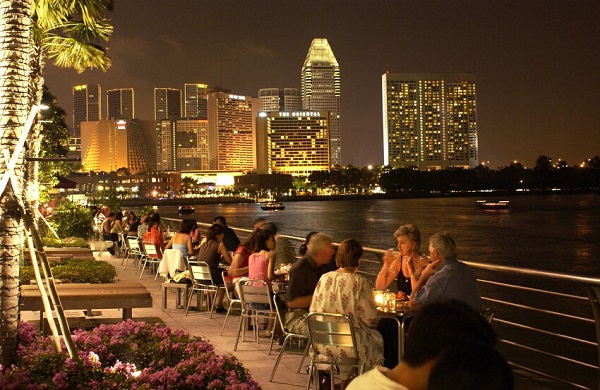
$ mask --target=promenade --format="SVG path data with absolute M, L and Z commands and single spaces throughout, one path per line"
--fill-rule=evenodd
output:
M 272 354 L 268 355 L 269 345 L 269 339 L 261 335 L 260 344 L 250 340 L 251 333 L 244 343 L 240 340 L 237 351 L 233 351 L 239 320 L 239 311 L 235 311 L 233 316 L 229 317 L 222 336 L 220 334 L 225 317 L 225 313 L 221 314 L 214 313 L 212 320 L 206 312 L 191 311 L 186 317 L 183 309 L 175 309 L 176 290 L 167 293 L 167 309 L 162 311 L 161 277 L 156 279 L 146 271 L 140 280 L 138 270 L 129 263 L 127 269 L 123 269 L 120 258 L 112 258 L 108 252 L 104 252 L 101 259 L 114 265 L 117 271 L 116 283 L 127 282 L 142 282 L 153 297 L 153 308 L 133 308 L 133 319 L 138 321 L 155 322 L 161 322 L 174 329 L 182 329 L 195 336 L 201 336 L 207 339 L 212 343 L 219 354 L 234 354 L 250 372 L 251 376 L 265 389 L 300 389 L 306 387 L 307 375 L 303 369 L 300 373 L 296 373 L 301 356 L 284 353 L 273 382 L 268 382 L 279 351 L 278 344 L 274 345 Z M 119 322 L 122 314 L 119 310 L 101 310 L 92 318 L 86 317 L 83 325 L 87 327 L 109 322 Z M 515 375 L 517 382 L 517 389 L 540 389 L 557 388 L 556 384 L 552 385 L 536 380 L 530 376 L 517 371 Z M 39 312 L 22 312 L 23 320 L 38 321 Z M 310 362 L 306 358 L 305 365 Z M 96 257 L 99 252 L 94 252 Z

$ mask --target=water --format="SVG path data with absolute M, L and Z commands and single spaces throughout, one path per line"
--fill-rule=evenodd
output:
M 337 243 L 347 238 L 356 238 L 365 246 L 384 249 L 397 245 L 393 233 L 401 223 L 415 223 L 421 231 L 423 242 L 420 249 L 427 254 L 427 238 L 438 231 L 445 230 L 451 232 L 457 244 L 460 259 L 485 263 L 489 263 L 595 277 L 600 277 L 600 194 L 584 194 L 578 195 L 523 196 L 502 197 L 502 200 L 510 200 L 510 210 L 487 211 L 479 209 L 476 204 L 476 198 L 456 198 L 332 201 L 286 202 L 284 211 L 264 211 L 256 204 L 232 204 L 198 205 L 192 217 L 199 222 L 210 223 L 215 216 L 224 215 L 231 226 L 251 229 L 254 220 L 261 215 L 276 223 L 281 233 L 304 237 L 310 230 L 328 232 Z M 180 218 L 175 207 L 159 207 L 160 214 L 167 217 Z

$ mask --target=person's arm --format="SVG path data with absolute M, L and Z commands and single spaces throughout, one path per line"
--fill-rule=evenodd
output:
M 187 234 L 186 240 L 186 244 L 189 256 L 193 256 L 194 254 L 194 249 L 192 244 L 192 240 L 190 236 L 188 235 Z
M 271 251 L 266 253 L 266 258 L 268 259 L 267 276 L 269 280 L 274 280 L 275 278 L 274 270 L 275 262 L 275 255 L 273 251 Z
M 175 236 L 173 236 L 166 245 L 165 248 L 165 249 L 169 249 L 173 247 L 172 246 Z
M 222 258 L 226 263 L 230 264 L 232 263 L 232 259 L 230 254 L 225 246 L 221 241 L 218 248 L 220 254 Z
M 300 296 L 293 299 L 289 301 L 287 301 L 287 305 L 289 308 L 298 309 L 306 309 L 310 307 L 312 300 L 313 295 L 310 295 L 306 296 Z
M 397 277 L 400 271 L 401 265 L 401 259 L 399 255 L 396 258 L 389 250 L 384 256 L 383 260 L 384 262 L 376 280 L 376 289 L 381 290 L 386 289 Z
M 228 271 L 229 276 L 236 277 L 243 275 L 246 275 L 248 272 L 248 268 L 250 267 L 240 267 L 243 261 L 244 256 L 242 251 L 238 252 L 236 252 L 233 257 L 232 262 Z

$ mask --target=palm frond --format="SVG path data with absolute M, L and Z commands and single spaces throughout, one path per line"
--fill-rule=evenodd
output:
M 75 39 L 58 36 L 52 36 L 47 39 L 46 45 L 48 57 L 54 59 L 54 63 L 59 67 L 68 67 L 76 69 L 79 73 L 83 72 L 86 68 L 98 68 L 105 71 L 111 66 L 112 60 L 108 57 L 106 49 L 101 46 L 89 43 L 81 42 Z

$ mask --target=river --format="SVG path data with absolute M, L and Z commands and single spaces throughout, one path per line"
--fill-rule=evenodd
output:
M 348 238 L 356 238 L 365 246 L 385 249 L 397 245 L 393 233 L 401 223 L 415 223 L 421 231 L 422 241 L 421 250 L 427 254 L 427 238 L 438 231 L 447 230 L 454 236 L 460 259 L 465 260 L 595 277 L 600 277 L 600 194 L 578 194 L 574 195 L 522 196 L 510 196 L 500 198 L 511 202 L 509 210 L 487 211 L 479 209 L 476 204 L 476 198 L 446 198 L 332 201 L 287 202 L 283 211 L 264 211 L 256 204 L 216 204 L 195 206 L 196 212 L 190 216 L 201 222 L 210 223 L 215 216 L 224 215 L 231 226 L 251 229 L 254 219 L 263 216 L 276 223 L 281 233 L 303 237 L 311 230 L 327 232 L 338 242 Z M 176 207 L 159 207 L 160 216 L 179 218 Z

